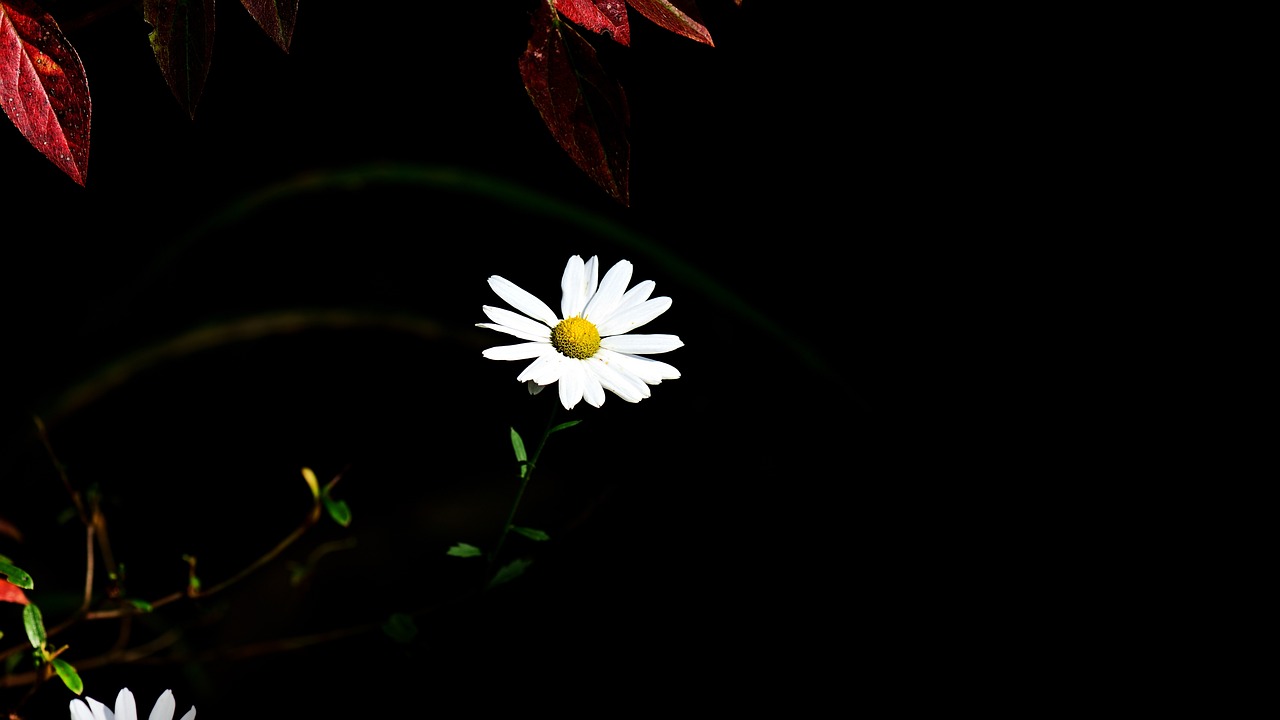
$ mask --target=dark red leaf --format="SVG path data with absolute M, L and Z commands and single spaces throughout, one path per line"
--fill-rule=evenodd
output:
M 561 16 L 590 31 L 602 34 L 625 46 L 629 45 L 630 33 L 625 0 L 556 0 L 556 8 Z
M 54 19 L 29 0 L 0 0 L 0 101 L 5 113 L 29 143 L 78 184 L 84 185 L 87 178 L 91 113 L 91 101 L 86 74 L 76 51 L 63 35 Z
M 211 62 L 215 28 L 214 0 L 143 0 L 144 20 L 154 28 L 149 36 L 155 56 L 164 77 L 174 95 L 190 116 L 194 117 L 196 107 L 202 94 Z
M 299 0 L 241 0 L 243 5 L 268 36 L 287 53 L 296 22 Z
M 626 0 L 629 4 L 645 17 L 667 30 L 709 45 L 714 45 L 710 33 L 701 23 L 700 17 L 693 0 Z
M 518 63 L 523 81 L 533 103 L 553 136 L 582 171 L 624 205 L 629 205 L 628 175 L 629 171 L 629 113 L 623 89 L 603 72 L 594 50 L 571 25 L 561 21 L 548 2 L 539 2 L 533 18 L 533 33 Z
M 10 583 L 6 580 L 0 578 L 0 602 L 10 602 L 25 605 L 29 603 L 22 589 Z

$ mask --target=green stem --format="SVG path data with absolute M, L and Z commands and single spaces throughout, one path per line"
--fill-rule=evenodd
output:
M 503 527 L 499 538 L 494 549 L 488 556 L 490 571 L 500 552 L 510 531 L 514 525 L 514 520 L 518 509 L 542 451 L 552 430 L 559 405 L 558 401 L 553 401 L 552 409 L 542 436 L 534 453 L 529 458 L 525 467 L 520 486 Z

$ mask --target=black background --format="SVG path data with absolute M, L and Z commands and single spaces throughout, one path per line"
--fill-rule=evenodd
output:
M 31 431 L 31 415 L 43 415 L 74 486 L 102 485 L 116 554 L 131 561 L 131 594 L 154 599 L 182 586 L 184 552 L 197 555 L 206 584 L 231 575 L 286 535 L 308 511 L 299 467 L 334 476 L 356 519 L 347 531 L 324 522 L 270 567 L 219 597 L 167 607 L 158 622 L 188 626 L 184 664 L 152 660 L 84 672 L 88 694 L 105 700 L 126 684 L 147 704 L 167 686 L 206 717 L 385 714 L 397 706 L 607 711 L 687 703 L 801 710 L 829 689 L 896 688 L 953 659 L 975 628 L 965 614 L 994 564 L 997 576 L 1016 567 L 987 555 L 993 466 L 970 461 L 987 446 L 987 379 L 1037 351 L 983 355 L 993 315 L 1009 298 L 990 283 L 1010 261 L 1030 283 L 1042 258 L 1004 243 L 1036 211 L 1046 234 L 1071 232 L 1054 172 L 1072 141 L 1042 137 L 1043 98 L 981 42 L 956 39 L 952 18 L 871 12 L 847 18 L 796 17 L 794 9 L 749 1 L 702 3 L 715 48 L 676 37 L 633 13 L 632 47 L 597 46 L 631 102 L 632 207 L 620 207 L 577 170 L 547 133 L 524 91 L 515 63 L 528 37 L 531 3 L 373 10 L 304 2 L 289 54 L 271 44 L 236 3 L 220 4 L 213 67 L 194 121 L 175 103 L 154 64 L 141 16 L 125 8 L 66 29 L 90 76 L 94 116 L 88 187 L 72 184 L 13 132 L 0 134 L 3 158 L 4 466 L 0 468 L 0 513 L 27 534 L 0 549 L 38 580 L 31 597 L 54 616 L 56 592 L 75 594 L 82 581 L 82 534 L 56 522 L 67 496 Z M 528 575 L 482 598 L 462 597 L 472 562 L 442 556 L 453 541 L 490 542 L 516 487 L 506 433 L 513 425 L 533 443 L 555 395 L 529 398 L 513 380 L 520 367 L 479 357 L 499 336 L 475 328 L 494 273 L 552 301 L 568 255 L 599 255 L 604 268 L 625 257 L 675 303 L 651 328 L 680 335 L 687 345 L 665 358 L 684 373 L 635 406 L 610 396 L 604 407 L 559 414 L 585 422 L 552 438 L 520 516 L 555 538 L 534 552 Z M 373 163 L 453 168 L 526 188 L 655 244 L 676 263 L 567 222 L 445 187 L 371 185 L 271 202 L 221 227 L 204 223 L 272 184 Z M 158 364 L 93 398 L 69 390 L 129 352 L 217 321 L 298 308 L 422 320 L 427 333 L 379 328 L 310 328 L 208 349 Z M 389 612 L 416 612 L 420 636 L 402 647 L 376 631 L 286 652 L 272 641 L 382 622 Z M 326 556 L 306 588 L 289 587 L 286 564 L 326 542 L 355 538 L 356 546 Z M 690 266 L 737 296 L 782 335 L 720 303 L 678 269 Z M 66 690 L 47 686 L 25 707 L 30 717 L 65 711 Z M 7 644 L 23 634 L 12 611 L 0 617 Z M 85 630 L 81 645 L 110 645 L 111 631 Z

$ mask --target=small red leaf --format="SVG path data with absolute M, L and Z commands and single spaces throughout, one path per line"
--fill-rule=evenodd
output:
M 557 0 L 555 5 L 558 12 L 563 17 L 590 31 L 602 34 L 613 39 L 623 46 L 629 46 L 630 33 L 625 0 Z
M 699 14 L 693 0 L 627 0 L 627 2 L 641 14 L 663 28 L 697 41 L 714 46 L 710 33 L 701 23 Z
M 143 0 L 144 20 L 154 28 L 149 36 L 156 59 L 164 77 L 175 97 L 193 118 L 207 78 L 211 61 L 215 29 L 214 0 Z
M 241 0 L 245 8 L 269 37 L 287 53 L 290 45 L 300 0 Z
M 604 73 L 594 50 L 571 25 L 562 22 L 549 2 L 539 2 L 532 20 L 533 34 L 518 64 L 527 92 L 553 136 L 582 171 L 624 205 L 629 205 L 628 175 L 629 171 L 629 144 L 627 139 L 629 112 L 622 88 Z
M 54 19 L 29 0 L 0 0 L 0 104 L 11 121 L 31 145 L 82 187 L 87 178 L 91 111 L 91 100 L 86 76 L 78 54 L 63 35 Z
M 22 589 L 3 579 L 0 579 L 0 602 L 10 602 L 25 605 L 29 603 Z

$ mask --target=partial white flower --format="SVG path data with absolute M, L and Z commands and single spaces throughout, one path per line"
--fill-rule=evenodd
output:
M 114 712 L 98 701 L 92 698 L 81 700 L 77 698 L 70 701 L 70 720 L 139 720 L 134 696 L 127 688 L 123 688 L 117 696 Z M 171 690 L 166 690 L 159 698 L 149 715 L 147 720 L 172 720 L 176 709 L 176 703 Z M 194 706 L 179 720 L 193 720 L 197 716 Z
M 672 351 L 684 345 L 677 336 L 664 334 L 627 334 L 658 317 L 672 305 L 669 297 L 650 298 L 656 283 L 646 280 L 627 290 L 632 274 L 632 263 L 620 260 L 599 280 L 597 256 L 585 262 L 577 254 L 569 259 L 561 280 L 562 295 L 559 316 L 541 300 L 500 276 L 490 276 L 488 283 L 498 296 L 524 315 L 497 307 L 483 306 L 484 313 L 494 322 L 476 325 L 506 333 L 527 342 L 490 348 L 483 352 L 484 357 L 497 360 L 533 360 L 517 378 L 535 394 L 544 387 L 558 382 L 561 404 L 571 410 L 581 399 L 595 407 L 603 405 L 606 389 L 631 403 L 650 396 L 649 386 L 681 376 L 673 366 L 644 356 Z

